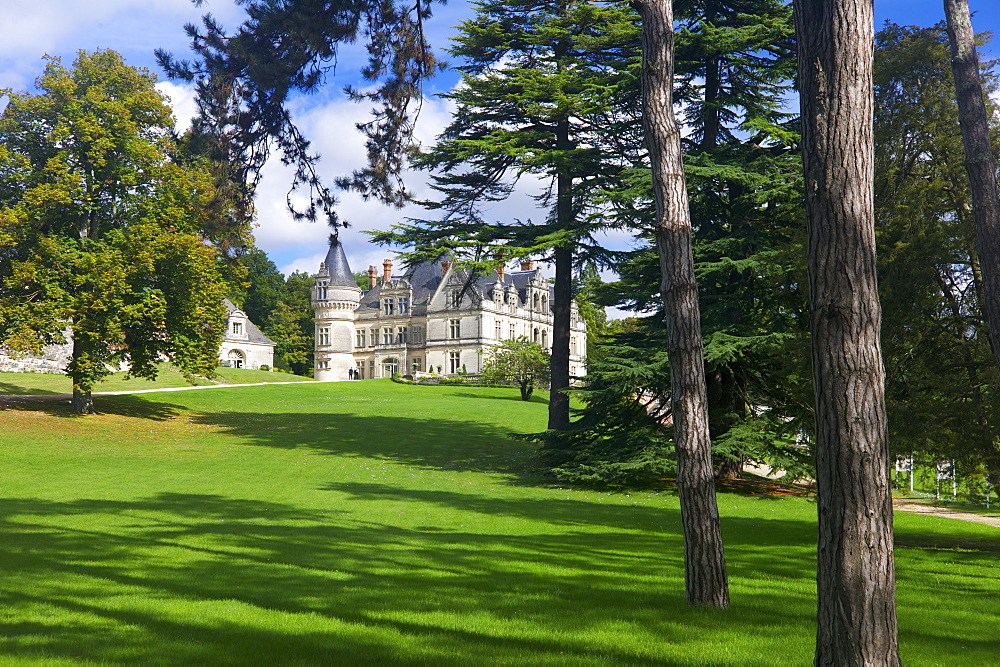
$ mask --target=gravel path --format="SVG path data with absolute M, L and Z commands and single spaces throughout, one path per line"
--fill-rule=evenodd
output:
M 293 381 L 289 382 L 270 382 L 239 384 L 220 384 L 163 388 L 101 392 L 93 392 L 93 397 L 152 393 L 195 390 L 218 389 L 230 387 L 242 387 L 276 385 L 301 384 L 305 382 L 318 382 L 316 381 Z M 0 403 L 7 402 L 39 401 L 50 400 L 72 400 L 72 394 L 34 394 L 28 395 L 0 394 Z
M 894 498 L 893 507 L 895 511 L 903 511 L 979 523 L 1000 528 L 1000 517 L 992 517 L 954 510 L 949 508 L 936 506 Z

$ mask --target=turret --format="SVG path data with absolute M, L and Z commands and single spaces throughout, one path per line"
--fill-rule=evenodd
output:
M 316 380 L 329 381 L 350 380 L 348 370 L 355 367 L 354 352 L 354 320 L 361 293 L 348 263 L 342 245 L 336 237 L 332 237 L 325 261 L 321 263 L 312 291 L 311 299 L 315 323 L 315 359 L 314 376 Z

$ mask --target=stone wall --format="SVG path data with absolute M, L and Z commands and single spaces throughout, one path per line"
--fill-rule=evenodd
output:
M 28 356 L 12 355 L 0 346 L 0 372 L 29 372 L 59 374 L 64 373 L 71 358 L 72 347 L 70 342 L 66 344 L 45 346 L 41 356 Z

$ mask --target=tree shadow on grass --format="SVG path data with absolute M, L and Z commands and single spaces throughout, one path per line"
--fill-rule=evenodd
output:
M 0 381 L 0 395 L 57 395 L 64 392 L 53 390 L 40 389 L 35 387 L 7 382 Z
M 471 493 L 401 490 L 375 484 L 337 484 L 329 492 L 349 496 L 329 503 L 333 511 L 209 494 L 162 493 L 130 501 L 84 499 L 62 502 L 25 498 L 0 498 L 0 654 L 13 658 L 155 663 L 238 664 L 484 664 L 488 663 L 659 664 L 690 662 L 690 648 L 737 635 L 754 642 L 744 659 L 767 655 L 766 662 L 800 662 L 812 653 L 814 594 L 813 524 L 807 520 L 724 518 L 734 595 L 734 607 L 724 611 L 690 610 L 683 602 L 683 550 L 677 509 L 608 505 L 583 498 L 547 500 L 496 498 Z M 460 523 L 412 528 L 371 519 L 371 507 L 383 499 L 433 517 L 435 508 L 467 513 Z M 903 623 L 902 642 L 960 656 L 953 637 Z M 958 622 L 977 592 L 950 590 L 947 604 L 933 610 L 939 628 Z M 535 523 L 532 531 L 503 532 L 502 527 L 481 528 L 476 514 Z M 964 654 L 974 662 L 988 653 L 996 628 L 983 628 Z M 903 581 L 936 602 L 933 580 Z M 641 530 L 651 522 L 663 530 Z
M 173 418 L 180 414 L 178 406 L 167 403 L 153 401 L 139 396 L 121 395 L 119 396 L 95 397 L 95 406 L 98 414 L 111 415 L 155 421 L 165 421 Z M 86 419 L 90 417 L 73 413 L 69 400 L 47 400 L 12 401 L 2 405 L 2 410 L 40 413 L 55 417 Z
M 549 405 L 549 399 L 545 397 L 533 393 L 528 401 L 523 401 L 517 388 L 509 390 L 513 393 L 510 395 L 498 395 L 489 397 L 490 400 L 505 400 L 532 403 L 536 403 L 545 405 Z M 484 396 L 475 394 L 459 392 L 452 395 L 458 397 L 480 399 Z
M 588 633 L 618 623 L 668 644 L 701 640 L 720 620 L 683 607 L 681 545 L 678 535 L 596 529 L 585 532 L 550 528 L 528 535 L 489 534 L 470 528 L 423 531 L 272 502 L 170 493 L 127 502 L 86 499 L 64 503 L 21 498 L 0 499 L 0 598 L 8 612 L 0 622 L 0 652 L 8 656 L 136 662 L 261 663 L 461 663 L 561 661 L 615 664 L 669 664 L 657 647 Z M 811 604 L 807 596 L 795 603 L 768 606 L 769 618 L 738 611 L 725 612 L 726 621 L 753 633 L 763 633 L 771 623 L 790 628 L 802 624 Z M 496 511 L 557 523 L 569 508 L 526 500 L 500 502 Z M 464 493 L 428 498 L 419 492 L 407 498 L 417 507 L 429 502 L 487 510 L 488 503 Z M 580 501 L 576 512 L 612 512 L 596 503 Z M 677 523 L 676 510 L 657 510 L 663 523 Z M 649 508 L 617 508 L 619 513 Z
M 322 454 L 388 460 L 407 465 L 440 470 L 485 472 L 509 475 L 523 483 L 540 482 L 539 472 L 533 467 L 534 451 L 529 445 L 509 439 L 507 429 L 470 420 L 448 420 L 384 415 L 364 416 L 347 413 L 284 412 L 280 413 L 218 412 L 193 416 L 194 423 L 213 426 L 249 445 L 286 449 L 303 449 Z

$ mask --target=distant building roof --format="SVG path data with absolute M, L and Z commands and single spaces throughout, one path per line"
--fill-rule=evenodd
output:
M 338 286 L 357 287 L 357 282 L 351 270 L 342 245 L 337 237 L 333 237 L 330 241 L 330 246 L 325 261 L 326 267 L 330 277 L 328 285 L 332 286 Z
M 260 344 L 276 346 L 276 343 L 270 339 L 248 318 L 246 320 L 246 327 L 247 335 L 246 339 L 241 338 L 237 339 L 229 335 L 229 328 L 227 327 L 226 334 L 223 339 L 231 341 L 243 341 Z M 228 299 L 224 299 L 224 303 L 226 307 L 227 317 L 231 316 L 233 312 L 237 311 L 244 312 L 238 308 Z

